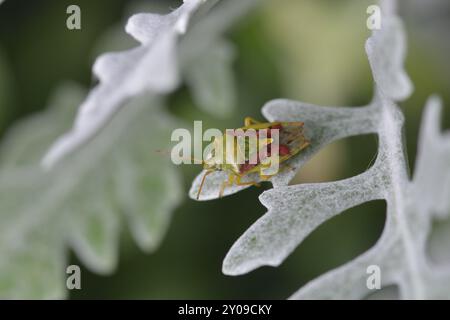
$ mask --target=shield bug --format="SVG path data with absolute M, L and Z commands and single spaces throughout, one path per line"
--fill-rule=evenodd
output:
M 260 150 L 256 152 L 250 150 L 250 143 L 246 139 L 243 145 L 238 144 L 236 140 L 233 139 L 231 152 L 229 146 L 225 141 L 228 135 L 234 135 L 227 132 L 223 136 L 214 138 L 213 144 L 217 146 L 221 145 L 226 147 L 223 150 L 223 156 L 217 157 L 213 150 L 205 156 L 205 160 L 202 161 L 205 172 L 202 178 L 196 198 L 199 199 L 206 177 L 211 173 L 217 171 L 224 171 L 228 173 L 228 179 L 222 183 L 219 194 L 219 198 L 223 196 L 224 191 L 227 186 L 237 185 L 239 186 L 258 185 L 257 181 L 241 181 L 245 177 L 247 178 L 255 175 L 259 176 L 260 180 L 267 180 L 277 173 L 266 174 L 267 164 L 263 156 L 270 157 L 276 153 L 278 164 L 282 164 L 295 155 L 307 147 L 309 143 L 303 132 L 303 122 L 284 122 L 280 121 L 270 122 L 259 122 L 247 116 L 244 121 L 244 127 L 238 128 L 236 132 L 249 136 L 255 135 L 259 141 L 259 146 L 266 146 L 266 152 L 261 155 Z M 273 139 L 276 133 L 278 139 Z M 253 134 L 246 134 L 251 131 Z M 213 148 L 214 151 L 220 148 Z

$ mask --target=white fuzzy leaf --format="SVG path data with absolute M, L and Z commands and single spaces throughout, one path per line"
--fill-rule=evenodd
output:
M 382 20 L 383 24 L 382 30 L 375 30 L 366 43 L 366 49 L 373 74 L 374 79 L 378 86 L 378 88 L 386 98 L 389 98 L 395 101 L 399 101 L 409 97 L 413 89 L 412 83 L 403 68 L 403 63 L 406 52 L 406 44 L 403 27 L 402 23 L 398 17 L 391 17 Z
M 284 170 L 269 180 L 275 186 L 286 186 L 294 176 L 296 170 L 300 168 L 322 148 L 333 141 L 343 138 L 356 135 L 376 132 L 377 122 L 377 116 L 374 112 L 374 108 L 369 106 L 360 108 L 326 107 L 321 107 L 304 103 L 281 99 L 269 102 L 263 108 L 263 113 L 269 121 L 303 121 L 305 124 L 305 136 L 310 140 L 311 145 L 297 156 L 287 162 L 289 166 L 295 169 L 295 170 Z M 222 182 L 227 180 L 227 172 L 219 171 L 208 175 L 205 181 L 199 200 L 209 200 L 218 198 L 220 189 Z M 201 180 L 205 171 L 204 171 L 197 176 L 192 185 L 189 193 L 191 198 L 196 199 Z M 232 194 L 248 187 L 234 185 L 225 189 L 224 196 Z M 259 175 L 253 175 L 246 180 L 260 181 Z
M 331 271 L 308 284 L 291 297 L 295 299 L 317 299 L 328 298 L 349 299 L 362 298 L 370 293 L 366 285 L 367 276 L 366 269 L 369 265 L 378 265 L 382 270 L 382 286 L 397 285 L 400 289 L 400 296 L 405 299 L 450 299 L 450 264 L 437 266 L 429 259 L 425 249 L 431 230 L 431 223 L 434 217 L 447 218 L 450 214 L 450 200 L 448 196 L 450 180 L 450 136 L 439 133 L 439 122 L 440 102 L 435 98 L 431 98 L 426 106 L 419 144 L 419 158 L 415 178 L 411 181 L 398 180 L 390 174 L 388 166 L 380 169 L 386 176 L 386 182 L 381 185 L 385 190 L 384 198 L 388 205 L 386 226 L 382 236 L 376 245 L 366 253 L 341 267 Z M 434 245 L 434 255 L 447 256 L 449 242 L 441 241 Z M 395 155 L 392 160 L 391 165 L 396 163 Z
M 185 34 L 190 17 L 201 7 L 204 0 L 185 0 L 181 6 L 171 13 L 163 16 L 154 14 L 139 14 L 131 17 L 125 29 L 142 44 L 138 47 L 124 52 L 104 54 L 98 58 L 93 68 L 95 74 L 100 80 L 99 85 L 91 91 L 81 106 L 73 128 L 58 140 L 43 159 L 44 166 L 51 167 L 63 157 L 89 140 L 102 128 L 123 105 L 126 99 L 146 92 L 159 93 L 167 93 L 173 90 L 178 86 L 179 78 L 177 55 L 176 49 L 179 35 Z
M 367 42 L 366 47 L 376 86 L 375 96 L 370 106 L 359 108 L 334 108 L 313 107 L 311 112 L 305 104 L 286 101 L 271 102 L 262 109 L 268 120 L 305 121 L 306 135 L 311 137 L 311 148 L 292 161 L 297 169 L 313 153 L 330 141 L 350 135 L 376 132 L 379 138 L 378 157 L 373 167 L 360 175 L 345 180 L 325 183 L 285 186 L 293 174 L 280 175 L 279 184 L 274 183 L 275 188 L 264 192 L 260 197 L 261 203 L 268 208 L 268 212 L 252 225 L 236 242 L 226 256 L 223 265 L 224 273 L 232 275 L 242 274 L 264 265 L 277 266 L 312 232 L 325 221 L 356 205 L 372 200 L 383 199 L 387 202 L 387 220 L 383 234 L 375 246 L 360 256 L 312 281 L 295 293 L 291 299 L 351 299 L 364 298 L 371 293 L 367 286 L 367 268 L 371 265 L 378 265 L 382 271 L 382 287 L 399 286 L 400 297 L 405 299 L 450 298 L 450 265 L 434 265 L 429 259 L 425 250 L 434 218 L 449 218 L 450 208 L 450 134 L 440 134 L 439 123 L 440 104 L 437 98 L 431 98 L 426 107 L 420 139 L 417 168 L 413 179 L 409 178 L 402 135 L 403 115 L 395 103 L 408 97 L 412 89 L 412 85 L 403 68 L 405 43 L 401 21 L 385 5 L 382 30 L 375 32 Z M 435 243 L 433 254 L 440 257 L 448 250 L 449 243 Z M 208 185 L 207 195 L 215 194 L 214 186 Z M 335 116 L 340 110 L 348 116 Z M 195 190 L 197 180 L 192 184 Z
M 180 183 L 174 167 L 154 151 L 168 147 L 160 141 L 169 141 L 170 132 L 177 125 L 157 106 L 158 101 L 153 98 L 143 97 L 126 106 L 105 128 L 105 134 L 95 137 L 90 143 L 70 158 L 62 162 L 50 172 L 44 171 L 39 165 L 39 161 L 53 139 L 66 129 L 84 92 L 76 87 L 71 86 L 60 89 L 52 100 L 50 109 L 44 113 L 33 117 L 13 128 L 2 147 L 0 161 L 0 204 L 0 298 L 62 298 L 65 294 L 65 271 L 67 248 L 72 247 L 80 259 L 93 271 L 100 273 L 111 273 L 116 267 L 121 214 L 125 215 L 136 243 L 144 250 L 151 251 L 158 246 L 167 229 L 173 208 L 179 203 L 181 196 Z
M 376 169 L 343 181 L 320 184 L 308 184 L 275 188 L 262 194 L 260 198 L 261 203 L 270 210 L 252 226 L 233 246 L 224 262 L 223 269 L 225 274 L 236 275 L 248 272 L 262 265 L 278 266 L 297 246 L 304 238 L 325 221 L 345 210 L 371 200 L 380 199 L 380 189 L 382 185 Z
M 62 89 L 53 101 L 49 111 L 31 118 L 13 128 L 2 146 L 0 157 L 0 187 L 2 200 L 0 234 L 0 298 L 59 298 L 65 295 L 64 277 L 67 247 L 72 247 L 80 259 L 93 271 L 100 273 L 110 273 L 115 267 L 117 259 L 117 244 L 120 227 L 120 213 L 124 213 L 137 244 L 144 250 L 151 251 L 158 246 L 169 224 L 171 212 L 180 199 L 180 183 L 172 165 L 154 151 L 168 148 L 161 141 L 168 141 L 175 123 L 160 109 L 156 93 L 168 92 L 176 86 L 184 66 L 219 39 L 225 30 L 260 0 L 232 0 L 223 2 L 209 15 L 204 14 L 218 1 L 186 0 L 180 8 L 166 16 L 139 14 L 131 18 L 126 29 L 143 45 L 125 52 L 104 54 L 97 61 L 93 69 L 101 83 L 89 93 L 78 112 L 75 127 L 61 138 L 62 132 L 67 132 L 83 93 L 77 88 Z M 61 137 L 43 161 L 53 169 L 47 172 L 39 164 L 49 146 L 57 138 Z M 152 90 L 152 95 L 125 103 L 128 98 Z M 191 30 L 187 27 L 194 13 L 200 17 Z M 61 159 L 76 148 L 69 158 Z
M 163 16 L 155 14 L 138 14 L 131 17 L 125 29 L 136 39 L 141 42 L 140 46 L 127 51 L 115 53 L 108 53 L 99 57 L 94 65 L 93 69 L 100 82 L 88 95 L 80 107 L 73 128 L 58 139 L 46 154 L 42 161 L 43 166 L 47 168 L 52 167 L 61 159 L 86 143 L 106 125 L 123 105 L 126 100 L 146 92 L 151 92 L 155 94 L 166 94 L 172 91 L 180 84 L 180 73 L 190 63 L 212 46 L 232 24 L 262 0 L 229 0 L 225 1 L 211 0 L 185 0 L 183 4 L 171 13 Z M 217 86 L 214 90 L 215 95 L 220 94 L 226 101 L 222 104 L 232 104 L 232 94 L 229 82 L 229 71 L 225 71 L 221 68 L 213 74 L 219 78 L 214 79 Z M 200 104 L 205 108 L 211 101 L 202 96 Z M 200 84 L 198 78 L 194 90 L 197 98 Z M 192 19 L 198 17 L 196 23 L 192 23 Z M 219 112 L 226 112 L 219 108 Z M 202 78 L 202 87 L 205 82 Z M 218 1 L 217 9 L 214 7 Z M 208 87 L 201 90 L 209 90 Z
M 236 95 L 231 67 L 231 63 L 234 56 L 234 51 L 232 46 L 227 42 L 223 40 L 219 40 L 188 64 L 184 72 L 187 84 L 192 92 L 195 103 L 204 110 L 218 116 L 228 116 L 233 110 L 236 103 Z

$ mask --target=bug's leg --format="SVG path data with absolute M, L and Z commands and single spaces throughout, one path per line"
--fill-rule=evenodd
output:
M 295 144 L 299 150 L 301 150 L 307 147 L 310 143 L 310 141 L 304 137 L 302 127 L 303 123 L 301 122 L 295 126 L 299 129 L 290 132 L 283 138 L 284 140 L 288 145 Z
M 290 170 L 294 171 L 296 169 L 291 166 L 287 164 L 283 164 L 277 173 L 278 174 L 283 172 L 289 169 Z M 276 174 L 267 175 L 261 174 L 261 172 L 260 171 L 259 176 L 262 181 L 266 181 L 273 177 Z
M 228 184 L 230 187 L 233 183 L 234 179 L 234 174 L 232 173 L 230 173 L 228 177 L 228 180 L 224 181 L 221 186 L 219 194 L 219 198 L 221 198 L 223 195 L 224 191 Z
M 287 141 L 288 144 L 290 144 L 295 141 L 299 146 L 299 150 L 303 150 L 305 148 L 310 145 L 310 141 L 306 139 L 303 138 L 305 137 L 292 137 L 292 139 Z
M 197 195 L 196 199 L 199 200 L 199 197 L 201 193 L 201 191 L 203 187 L 205 180 L 207 176 L 208 175 L 214 171 L 209 170 L 211 171 L 206 171 L 202 178 L 201 182 Z
M 235 184 L 239 186 L 258 186 L 259 188 L 260 184 L 254 181 L 244 182 L 241 181 L 242 176 L 237 175 L 235 180 Z
M 288 144 L 292 143 L 293 141 L 298 140 L 299 134 L 298 136 L 298 132 L 292 132 L 284 138 L 286 139 L 286 140 Z
M 259 172 L 259 176 L 261 180 L 266 181 L 268 180 L 277 174 L 281 173 L 287 170 L 290 170 L 295 171 L 295 168 L 286 163 L 283 163 L 279 165 L 281 166 L 280 167 L 276 174 L 270 174 L 266 175 L 262 173 L 262 171 Z
M 303 130 L 304 122 L 290 122 L 289 125 L 293 127 L 293 130 L 290 130 L 289 134 L 285 137 L 285 139 L 287 142 L 289 144 L 294 141 L 300 136 L 303 137 Z
M 272 175 L 261 175 L 260 173 L 260 176 L 261 180 L 266 181 L 270 179 L 270 178 L 274 176 Z
M 249 126 L 253 124 L 259 124 L 260 122 L 256 120 L 251 117 L 246 117 L 244 120 L 244 125 L 245 127 Z
M 304 122 L 300 121 L 295 121 L 297 122 L 289 122 L 289 125 L 292 125 L 298 127 L 302 127 L 304 126 Z

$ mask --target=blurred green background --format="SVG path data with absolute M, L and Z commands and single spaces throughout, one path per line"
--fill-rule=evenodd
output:
M 161 247 L 153 254 L 146 254 L 137 249 L 124 225 L 121 239 L 120 262 L 117 271 L 109 276 L 99 276 L 82 269 L 82 290 L 71 291 L 71 298 L 235 299 L 286 298 L 308 281 L 362 253 L 375 243 L 382 230 L 385 217 L 385 202 L 372 202 L 349 210 L 321 226 L 278 268 L 264 267 L 244 276 L 230 277 L 221 274 L 221 262 L 233 243 L 265 210 L 256 197 L 268 186 L 252 188 L 223 199 L 197 203 L 186 196 L 190 183 L 202 168 L 187 166 L 179 168 L 184 176 L 185 200 L 175 211 L 171 226 Z M 261 119 L 260 107 L 269 100 L 282 97 L 323 105 L 363 105 L 370 101 L 372 93 L 372 80 L 363 45 L 369 34 L 366 25 L 366 7 L 376 1 L 347 0 L 343 1 L 319 0 L 268 0 L 239 22 L 227 35 L 237 50 L 233 66 L 238 98 L 233 114 L 227 118 L 218 118 L 197 109 L 187 88 L 182 87 L 166 99 L 171 113 L 184 121 L 187 127 L 195 120 L 204 120 L 204 127 L 228 128 L 240 126 L 245 116 Z M 65 80 L 73 80 L 87 87 L 94 85 L 91 67 L 97 53 L 115 48 L 102 45 L 109 33 L 123 26 L 129 13 L 142 5 L 175 8 L 180 1 L 70 0 L 7 0 L 0 8 L 0 133 L 4 135 L 7 129 L 18 120 L 43 109 L 52 90 Z M 450 43 L 449 38 L 450 2 L 433 0 L 425 11 L 419 1 L 402 2 L 400 10 L 406 22 L 408 37 L 407 69 L 415 86 L 414 95 L 401 105 L 406 115 L 405 132 L 410 162 L 413 170 L 421 114 L 424 103 L 430 94 L 437 92 L 450 107 Z M 325 148 L 304 167 L 292 183 L 332 181 L 363 172 L 371 163 L 376 154 L 376 136 L 362 136 L 339 141 Z M 82 11 L 82 31 L 71 31 L 66 28 L 66 9 L 69 4 L 78 4 Z M 448 106 L 444 115 L 446 127 L 450 125 Z M 70 264 L 82 264 L 72 254 Z

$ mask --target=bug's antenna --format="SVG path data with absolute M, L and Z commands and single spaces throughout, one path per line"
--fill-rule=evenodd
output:
M 154 150 L 154 152 L 161 155 L 166 156 L 170 155 L 170 151 L 161 149 L 156 149 L 158 150 Z
M 201 182 L 197 195 L 196 199 L 199 200 L 199 197 L 204 184 L 205 180 L 207 176 L 208 175 L 214 171 L 207 170 L 209 171 L 206 171 L 202 178 Z
M 165 150 L 161 150 L 157 149 L 159 150 L 154 150 L 154 152 L 163 156 L 169 156 L 171 155 L 171 151 Z M 184 160 L 188 159 L 190 160 L 202 162 L 199 164 L 205 164 L 205 160 L 194 158 L 196 157 L 188 156 L 190 157 L 181 158 Z

